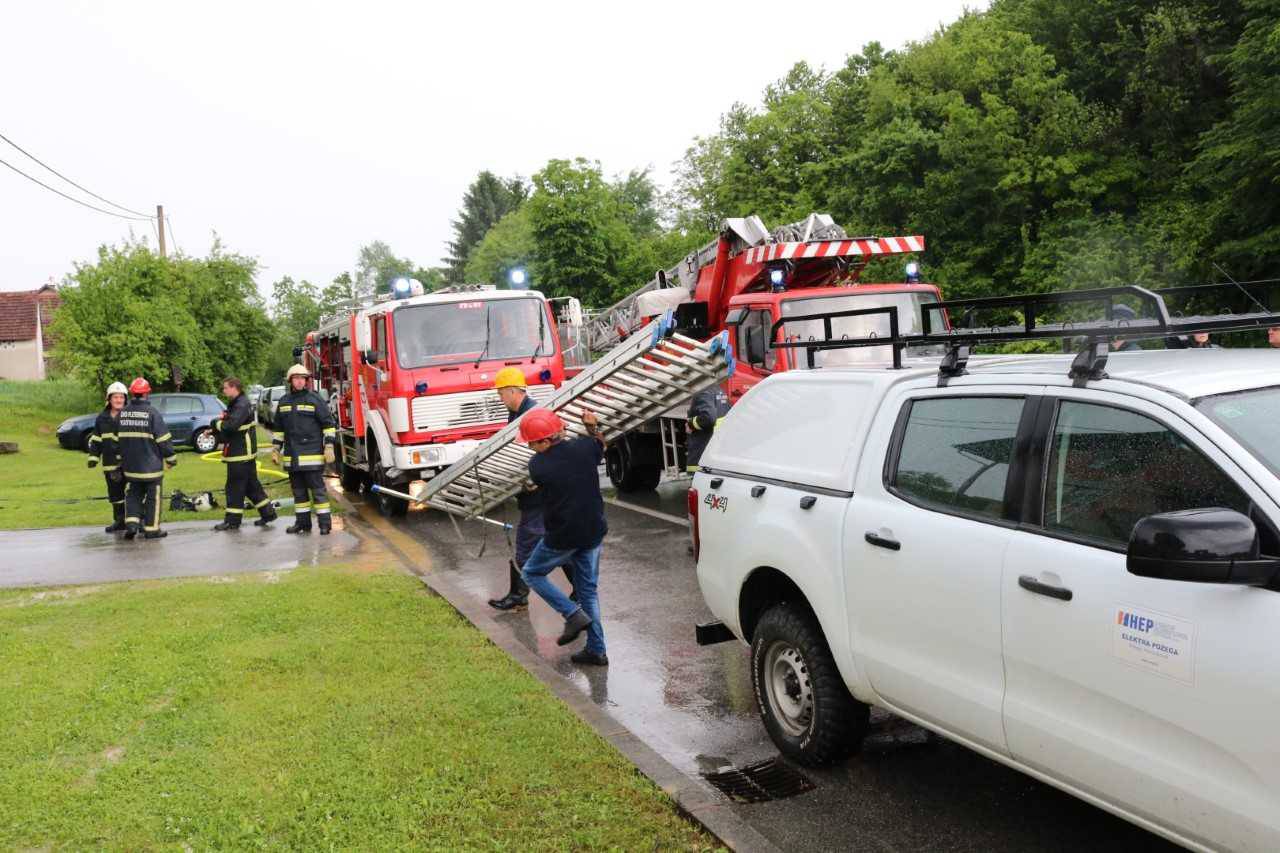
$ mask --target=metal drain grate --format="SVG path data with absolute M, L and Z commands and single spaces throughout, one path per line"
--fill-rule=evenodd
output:
M 778 759 L 774 758 L 737 768 L 702 774 L 705 779 L 718 790 L 736 802 L 749 803 L 767 802 L 792 797 L 815 789 L 815 785 L 807 778 Z

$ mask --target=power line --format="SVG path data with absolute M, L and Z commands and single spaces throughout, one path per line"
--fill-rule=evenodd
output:
M 27 151 L 2 134 L 0 134 L 0 138 L 35 162 L 63 180 L 102 202 L 139 217 L 150 218 L 147 214 L 140 213 L 96 194 L 62 174 Z
M 71 196 L 43 182 L 0 158 L 0 164 L 5 166 L 31 181 L 75 203 L 96 211 L 128 220 L 141 221 L 147 221 L 154 218 L 143 216 L 130 216 L 113 211 L 98 207 Z
M 169 235 L 173 241 L 175 249 L 181 253 L 181 249 L 176 239 L 176 235 L 173 229 L 171 217 L 167 214 L 165 214 L 165 221 L 167 225 Z

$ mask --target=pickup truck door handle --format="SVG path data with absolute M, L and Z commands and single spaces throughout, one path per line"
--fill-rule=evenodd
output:
M 866 542 L 871 545 L 893 551 L 899 551 L 901 547 L 900 542 L 889 538 L 883 537 L 874 532 L 868 531 L 864 537 Z
M 1042 582 L 1029 575 L 1021 575 L 1018 579 L 1019 586 L 1028 591 L 1033 593 L 1050 597 L 1064 601 L 1071 601 L 1073 597 L 1072 591 L 1064 587 L 1056 586 Z
M 757 498 L 763 495 L 766 490 L 766 487 L 762 485 L 756 485 L 751 488 L 750 494 L 753 498 Z

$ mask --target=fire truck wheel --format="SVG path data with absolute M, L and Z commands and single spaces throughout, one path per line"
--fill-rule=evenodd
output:
M 394 497 L 381 492 L 373 492 L 373 499 L 382 515 L 386 517 L 401 517 L 407 514 L 408 502 L 403 499 Z M 372 482 L 391 488 L 397 488 L 385 475 L 379 458 L 376 444 L 371 440 L 369 444 L 369 458 Z
M 636 464 L 623 443 L 619 443 L 610 446 L 606 452 L 606 471 L 612 484 L 621 492 L 651 491 L 657 487 L 661 477 L 661 466 Z

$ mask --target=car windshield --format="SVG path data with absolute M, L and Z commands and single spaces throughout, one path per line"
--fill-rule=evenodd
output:
M 396 356 L 401 367 L 410 368 L 460 363 L 480 359 L 508 359 L 553 354 L 555 350 L 543 302 L 535 297 L 410 306 L 399 309 L 394 313 Z
M 781 303 L 782 318 L 886 307 L 896 307 L 900 334 L 919 334 L 923 332 L 921 305 L 938 300 L 934 294 L 918 291 L 891 293 L 854 293 L 847 295 L 789 299 Z M 814 366 L 819 368 L 884 363 L 891 360 L 893 354 L 886 346 L 815 351 Z M 836 318 L 832 320 L 832 337 L 839 338 L 889 337 L 890 332 L 889 316 L 885 314 Z M 780 329 L 784 341 L 820 340 L 825 337 L 824 323 L 821 319 L 788 323 Z M 944 348 L 938 346 L 910 348 L 909 354 L 918 356 L 941 355 Z M 797 368 L 808 369 L 807 353 L 802 349 L 796 349 L 792 360 Z M 933 310 L 930 318 L 932 332 L 945 330 L 941 311 Z
M 1195 405 L 1198 409 L 1220 426 L 1276 474 L 1280 476 L 1280 433 L 1275 428 L 1280 419 L 1280 386 L 1201 398 Z

